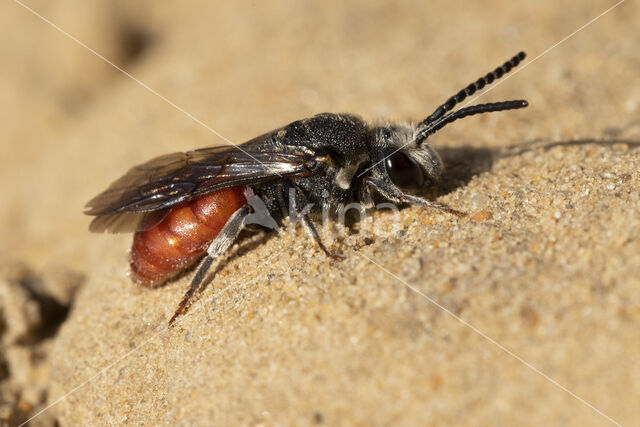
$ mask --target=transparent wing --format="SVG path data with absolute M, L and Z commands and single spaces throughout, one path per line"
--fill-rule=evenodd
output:
M 106 190 L 87 203 L 85 213 L 96 217 L 91 224 L 90 230 L 96 232 L 129 232 L 151 228 L 163 219 L 171 206 L 196 198 L 204 194 L 230 187 L 264 182 L 284 177 L 309 175 L 311 163 L 316 157 L 308 154 L 294 154 L 275 152 L 256 151 L 257 144 L 253 140 L 239 148 L 234 146 L 210 147 L 187 152 L 164 155 L 132 168 L 122 177 L 117 180 Z

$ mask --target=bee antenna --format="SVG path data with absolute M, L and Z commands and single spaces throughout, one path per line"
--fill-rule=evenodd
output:
M 416 140 L 418 144 L 448 124 L 458 119 L 478 114 L 524 108 L 528 106 L 528 102 L 525 100 L 515 100 L 511 101 L 507 101 L 483 104 L 479 104 L 457 110 L 441 118 L 420 131 Z
M 416 138 L 416 143 L 419 144 L 427 137 L 425 130 L 431 128 L 431 125 L 441 120 L 447 112 L 453 109 L 456 105 L 464 100 L 468 96 L 470 96 L 496 80 L 499 79 L 516 67 L 526 56 L 525 52 L 521 51 L 496 69 L 479 78 L 474 82 L 470 84 L 456 94 L 452 96 L 444 103 L 437 108 L 434 112 L 417 126 L 421 130 Z M 469 113 L 467 115 L 477 114 L 481 112 L 500 111 L 489 109 L 488 110 Z M 443 123 L 438 129 L 445 125 Z M 485 106 L 490 104 L 481 104 Z M 514 107 L 518 109 L 523 107 Z

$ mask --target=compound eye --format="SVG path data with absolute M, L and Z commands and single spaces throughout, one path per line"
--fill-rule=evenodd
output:
M 397 151 L 386 158 L 385 165 L 388 173 L 391 179 L 399 188 L 413 190 L 422 188 L 425 181 L 423 171 L 415 161 L 401 151 Z

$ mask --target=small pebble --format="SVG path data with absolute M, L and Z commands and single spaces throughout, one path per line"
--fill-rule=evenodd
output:
M 480 209 L 488 203 L 489 199 L 486 195 L 481 194 L 477 193 L 473 193 L 471 197 L 471 208 L 474 210 Z
M 484 221 L 492 218 L 493 216 L 492 212 L 486 210 L 482 210 L 472 215 L 470 218 L 471 221 L 476 223 Z

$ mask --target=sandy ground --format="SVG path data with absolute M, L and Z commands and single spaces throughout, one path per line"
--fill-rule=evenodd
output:
M 532 105 L 526 110 L 467 119 L 438 134 L 433 143 L 455 167 L 435 193 L 439 200 L 471 214 L 462 219 L 413 207 L 400 211 L 400 233 L 387 234 L 395 217 L 380 211 L 347 231 L 331 227 L 322 235 L 346 260 L 330 261 L 299 231 L 243 239 L 221 266 L 218 274 L 174 329 L 164 329 L 188 282 L 188 276 L 155 290 L 142 289 L 128 280 L 126 255 L 131 235 L 90 235 L 82 205 L 131 166 L 159 154 L 224 143 L 216 135 L 11 0 L 0 5 L 0 58 L 0 236 L 0 424 L 16 425 L 53 403 L 32 425 L 172 424 L 519 425 L 637 425 L 640 400 L 640 161 L 639 6 L 629 0 L 482 97 L 481 102 L 525 98 Z M 522 49 L 533 59 L 615 3 L 606 1 L 478 2 L 229 2 L 71 2 L 28 1 L 28 5 L 233 142 L 240 142 L 296 119 L 324 111 L 357 113 L 368 119 L 420 120 L 457 90 Z

